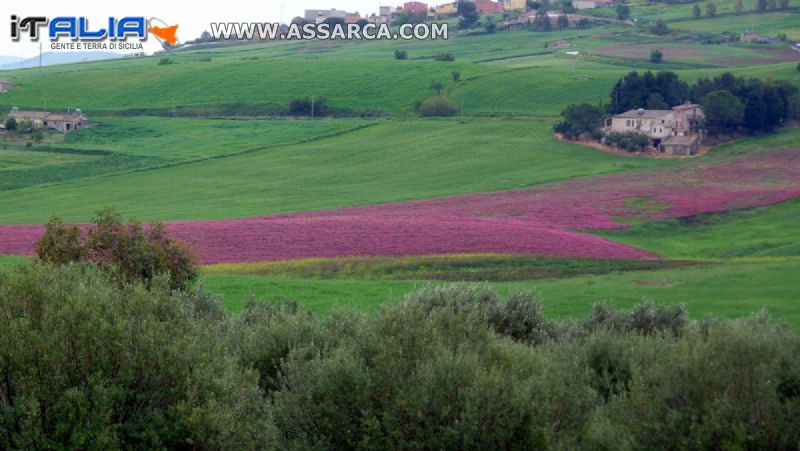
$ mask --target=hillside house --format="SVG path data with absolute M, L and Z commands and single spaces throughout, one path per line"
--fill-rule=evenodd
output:
M 347 16 L 347 12 L 343 10 L 332 9 L 328 10 L 311 10 L 305 10 L 304 17 L 306 21 L 319 24 L 323 22 L 327 19 L 340 19 L 345 20 Z
M 606 8 L 614 6 L 613 0 L 573 0 L 573 7 L 578 10 L 592 9 L 599 8 Z
M 506 11 L 516 11 L 525 12 L 527 9 L 527 0 L 502 0 L 501 2 Z
M 696 153 L 700 144 L 700 136 L 696 132 L 697 125 L 704 120 L 705 116 L 698 104 L 684 104 L 675 107 L 670 110 L 655 110 L 635 109 L 614 116 L 607 121 L 605 131 L 611 133 L 635 132 L 644 134 L 651 138 L 654 147 L 662 153 L 668 154 L 689 155 Z
M 435 8 L 435 16 L 440 18 L 444 18 L 455 17 L 458 13 L 457 3 L 453 2 L 454 3 L 448 3 L 440 5 Z
M 80 110 L 64 113 L 56 113 L 32 111 L 20 110 L 14 107 L 7 117 L 16 119 L 19 122 L 29 122 L 33 128 L 43 128 L 58 131 L 62 133 L 66 133 L 91 126 L 86 117 Z
M 362 18 L 360 14 L 361 13 L 356 12 L 354 13 L 347 13 L 345 17 L 345 22 L 348 24 L 355 24 L 359 22 Z
M 13 85 L 9 82 L 5 80 L 0 80 L 0 93 L 11 91 L 13 89 Z
M 404 3 L 403 7 L 403 11 L 407 13 L 414 14 L 423 14 L 423 13 L 427 15 L 428 9 L 428 5 L 424 3 L 416 1 L 413 1 Z
M 476 7 L 476 11 L 480 14 L 486 14 L 501 13 L 505 11 L 503 4 L 496 2 L 492 0 L 472 0 Z

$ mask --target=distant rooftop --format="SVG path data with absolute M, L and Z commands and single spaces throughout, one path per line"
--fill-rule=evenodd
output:
M 613 117 L 620 118 L 641 118 L 656 119 L 661 118 L 668 115 L 672 113 L 672 110 L 651 110 L 637 109 L 633 109 Z

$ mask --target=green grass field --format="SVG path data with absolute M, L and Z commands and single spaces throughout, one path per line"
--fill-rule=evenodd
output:
M 634 227 L 623 231 L 602 233 L 608 238 L 646 249 L 659 254 L 675 258 L 709 258 L 792 256 L 800 256 L 800 201 L 794 200 L 768 207 L 733 211 L 728 213 L 701 215 L 691 218 L 658 222 Z
M 264 149 L 246 154 L 108 177 L 74 181 L 62 184 L 0 192 L 0 202 L 7 207 L 0 212 L 0 223 L 39 223 L 56 213 L 71 221 L 87 221 L 97 209 L 107 205 L 116 205 L 122 211 L 143 220 L 212 219 L 264 215 L 276 213 L 428 198 L 453 194 L 511 189 L 583 176 L 670 164 L 664 161 L 635 159 L 607 154 L 578 145 L 560 142 L 553 138 L 548 124 L 529 120 L 502 119 L 490 120 L 467 119 L 463 122 L 451 120 L 386 121 L 378 125 L 323 140 L 297 145 Z
M 561 317 L 586 317 L 594 303 L 604 302 L 621 307 L 629 307 L 647 299 L 664 304 L 686 304 L 692 317 L 699 318 L 710 313 L 724 317 L 740 317 L 765 309 L 777 318 L 785 321 L 800 329 L 800 302 L 796 275 L 800 269 L 800 262 L 730 263 L 651 271 L 620 272 L 604 275 L 489 284 L 502 293 L 534 290 L 550 315 Z M 385 302 L 397 301 L 406 294 L 429 283 L 444 283 L 413 280 L 385 280 L 371 281 L 357 280 L 273 279 L 258 276 L 216 275 L 204 275 L 205 288 L 210 292 L 223 293 L 225 305 L 233 311 L 239 311 L 251 294 L 262 300 L 273 301 L 292 300 L 319 314 L 327 314 L 336 309 L 352 309 L 374 312 Z
M 749 14 L 737 16 L 727 16 L 723 18 L 702 18 L 698 20 L 687 20 L 671 23 L 670 27 L 677 30 L 698 31 L 708 33 L 720 33 L 724 32 L 741 33 L 747 31 L 756 32 L 768 36 L 786 32 L 788 39 L 800 39 L 800 15 L 796 12 L 771 12 L 762 14 Z

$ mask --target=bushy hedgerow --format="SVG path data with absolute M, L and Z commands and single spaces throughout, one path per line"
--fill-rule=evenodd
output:
M 445 97 L 437 96 L 438 97 L 433 97 L 426 100 L 420 105 L 419 110 L 421 115 L 427 117 L 441 117 L 452 116 L 457 112 L 457 108 L 450 100 Z
M 647 135 L 637 132 L 616 132 L 608 134 L 605 138 L 606 143 L 613 146 L 626 151 L 631 152 L 640 151 L 651 145 L 650 139 Z
M 92 226 L 84 232 L 79 227 L 66 225 L 58 218 L 51 219 L 45 227 L 45 232 L 35 245 L 37 257 L 44 262 L 59 264 L 74 262 L 88 263 L 104 269 L 112 273 L 117 280 L 123 283 L 142 281 L 148 284 L 158 276 L 163 274 L 169 276 L 170 288 L 178 290 L 186 290 L 197 277 L 197 265 L 192 250 L 185 244 L 170 238 L 162 224 L 153 224 L 146 228 L 136 221 L 126 224 L 114 209 L 105 209 L 98 212 L 92 222 Z
M 533 295 L 517 294 L 503 298 L 485 286 L 431 286 L 383 308 L 376 316 L 340 312 L 320 319 L 292 304 L 273 305 L 252 300 L 239 315 L 230 316 L 217 300 L 199 291 L 170 294 L 166 280 L 157 278 L 149 290 L 139 285 L 111 285 L 90 266 L 71 265 L 50 267 L 41 263 L 0 270 L 0 310 L 4 323 L 0 331 L 0 448 L 83 448 L 314 449 L 678 449 L 732 448 L 795 449 L 800 437 L 800 340 L 795 332 L 762 316 L 736 321 L 689 321 L 683 308 L 645 304 L 626 311 L 598 305 L 586 321 L 550 320 Z
M 49 266 L 41 263 L 0 271 L 0 342 L 0 449 L 253 449 L 273 443 L 277 434 L 253 372 L 239 366 L 220 338 L 225 323 L 199 314 L 200 305 L 211 303 L 200 294 L 171 297 L 168 280 L 157 278 L 149 289 L 133 284 L 121 289 L 92 267 L 76 265 Z

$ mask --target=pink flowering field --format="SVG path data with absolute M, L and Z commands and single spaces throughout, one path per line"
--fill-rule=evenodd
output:
M 231 220 L 174 222 L 166 225 L 174 236 L 195 246 L 204 264 L 284 260 L 319 257 L 424 255 L 468 253 L 509 253 L 547 256 L 616 259 L 644 259 L 658 257 L 643 250 L 579 231 L 624 228 L 631 220 L 650 221 L 773 204 L 800 196 L 800 149 L 755 153 L 727 162 L 706 161 L 655 170 L 583 178 L 518 190 L 442 198 L 429 200 Z M 31 255 L 33 243 L 41 233 L 41 225 L 0 226 L 0 254 Z

